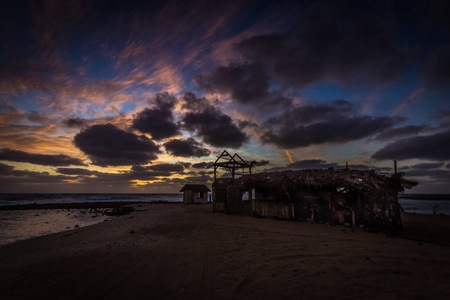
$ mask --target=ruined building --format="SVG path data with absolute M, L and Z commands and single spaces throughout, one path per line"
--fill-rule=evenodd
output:
M 407 181 L 397 172 L 390 177 L 377 174 L 372 170 L 366 171 L 346 169 L 310 170 L 271 172 L 252 174 L 251 170 L 253 165 L 244 161 L 236 154 L 231 157 L 225 150 L 214 164 L 213 201 L 213 210 L 217 212 L 222 211 L 232 214 L 249 214 L 259 217 L 271 217 L 290 220 L 309 220 L 314 222 L 336 224 L 347 224 L 354 227 L 361 225 L 369 227 L 383 229 L 400 230 L 402 226 L 400 211 L 397 194 L 405 188 L 412 188 L 418 182 Z M 230 170 L 231 178 L 216 178 L 216 168 L 224 168 Z
M 207 203 L 208 201 L 208 194 L 210 190 L 206 185 L 194 184 L 187 184 L 179 191 L 184 193 L 183 194 L 183 204 L 192 204 Z

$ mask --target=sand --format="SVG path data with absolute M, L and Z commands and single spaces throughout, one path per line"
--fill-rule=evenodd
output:
M 144 204 L 136 206 L 136 212 L 95 225 L 0 246 L 0 290 L 2 299 L 300 299 L 450 299 L 450 268 L 449 217 L 405 215 L 405 237 L 371 233 L 344 227 L 213 213 L 211 205 Z M 421 230 L 422 226 L 427 226 L 428 230 Z

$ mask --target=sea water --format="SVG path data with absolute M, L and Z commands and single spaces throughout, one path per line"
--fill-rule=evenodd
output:
M 439 215 L 441 214 L 445 215 L 450 216 L 450 200 L 438 200 L 426 199 L 420 200 L 416 199 L 400 198 L 399 202 L 401 206 L 406 213 L 427 214 L 435 214 Z
M 88 209 L 34 209 L 32 210 L 0 210 L 0 245 L 14 242 L 38 236 L 50 234 L 92 225 L 101 222 L 109 220 L 111 217 L 104 216 L 98 213 Z
M 99 194 L 77 194 L 73 193 L 65 194 L 34 194 L 30 193 L 28 194 L 0 194 L 0 206 L 15 205 L 43 204 L 56 203 L 72 203 L 95 202 L 100 202 L 104 201 L 109 202 L 153 202 L 157 201 L 178 202 L 182 202 L 183 195 L 179 193 L 155 194 Z
M 83 227 L 106 221 L 111 218 L 103 215 L 97 211 L 92 209 L 33 209 L 31 210 L 0 210 L 0 245 L 6 244 L 39 236 Z M 17 205 L 42 204 L 50 204 L 55 203 L 59 204 L 72 203 L 97 202 L 156 202 L 160 201 L 169 202 L 182 202 L 183 194 L 172 194 L 0 194 L 0 206 Z

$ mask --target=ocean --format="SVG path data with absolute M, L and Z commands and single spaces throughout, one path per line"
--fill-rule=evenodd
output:
M 0 210 L 0 245 L 14 242 L 34 237 L 83 227 L 106 221 L 115 217 L 109 217 L 101 214 L 94 209 L 64 209 L 59 209 L 6 210 Z M 178 193 L 171 194 L 0 194 L 0 206 L 40 204 L 59 204 L 93 202 L 156 202 L 161 201 L 165 202 L 182 203 L 183 194 Z M 425 214 L 439 214 L 450 215 L 450 200 L 416 199 L 400 198 L 399 202 L 404 211 L 408 213 Z
M 165 202 L 182 203 L 183 195 L 179 193 L 171 194 L 0 194 L 0 245 L 7 244 L 39 236 L 83 227 L 106 221 L 114 217 L 104 216 L 94 209 L 42 209 L 20 210 L 1 210 L 1 206 L 20 205 L 43 204 L 63 204 L 93 202 L 156 202 L 161 201 Z
M 63 194 L 40 194 L 25 193 L 23 194 L 0 194 L 0 206 L 17 205 L 42 204 L 61 203 L 61 204 L 68 203 L 99 202 L 105 201 L 108 202 L 153 202 L 157 201 L 178 202 L 182 202 L 183 194 L 179 193 L 155 194 L 108 194 L 77 194 L 73 193 Z
M 399 198 L 399 202 L 401 206 L 406 213 L 426 214 L 430 215 L 435 214 L 441 214 L 445 215 L 450 216 L 450 200 L 421 199 L 417 199 Z

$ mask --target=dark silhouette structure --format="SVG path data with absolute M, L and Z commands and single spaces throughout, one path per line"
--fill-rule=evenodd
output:
M 216 174 L 218 168 L 222 168 L 227 169 L 230 173 L 233 180 L 236 175 L 252 174 L 252 164 L 245 162 L 236 152 L 232 157 L 225 149 L 222 153 L 213 164 L 214 170 L 214 180 L 216 180 Z
M 179 191 L 184 193 L 183 196 L 183 204 L 188 204 L 207 203 L 208 201 L 208 194 L 210 190 L 206 185 L 194 184 L 187 184 Z
M 348 168 L 337 170 L 331 168 L 327 170 L 315 169 L 293 171 L 269 172 L 242 175 L 238 178 L 216 178 L 213 184 L 213 210 L 234 214 L 249 214 L 259 217 L 270 217 L 291 220 L 306 220 L 314 222 L 337 224 L 346 224 L 353 227 L 360 226 L 383 229 L 400 230 L 402 226 L 398 197 L 398 192 L 417 185 L 419 183 L 406 180 L 398 172 L 389 177 L 377 174 L 372 170 L 367 171 L 353 170 Z

